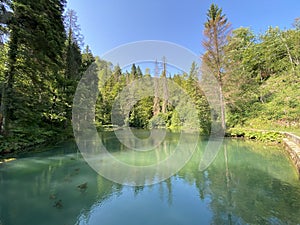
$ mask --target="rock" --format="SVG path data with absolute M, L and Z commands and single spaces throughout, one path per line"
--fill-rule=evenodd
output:
M 62 202 L 62 201 L 60 198 L 58 201 L 57 200 L 53 206 L 54 207 L 58 208 L 62 208 L 63 207 Z
M 55 194 L 51 194 L 49 197 L 49 199 L 56 199 L 56 195 Z
M 81 191 L 85 191 L 87 188 L 87 182 L 84 183 L 77 186 Z

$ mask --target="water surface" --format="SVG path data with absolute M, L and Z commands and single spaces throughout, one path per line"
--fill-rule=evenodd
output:
M 153 225 L 162 224 L 166 225 L 233 224 L 300 224 L 300 184 L 296 172 L 287 155 L 281 147 L 252 142 L 245 142 L 238 140 L 225 140 L 214 162 L 204 171 L 197 170 L 207 141 L 201 138 L 195 153 L 187 165 L 173 176 L 163 182 L 154 185 L 133 187 L 121 185 L 108 180 L 99 175 L 85 162 L 73 141 L 68 142 L 52 148 L 45 152 L 24 155 L 15 161 L 0 165 L 0 225 L 69 225 L 73 224 L 133 225 Z M 176 143 L 176 134 L 168 134 L 162 144 L 156 152 L 145 152 L 141 154 L 129 150 L 117 141 L 112 132 L 106 132 L 103 136 L 104 143 L 114 156 L 125 162 L 140 165 L 148 165 L 156 162 L 158 151 L 161 160 L 171 154 Z

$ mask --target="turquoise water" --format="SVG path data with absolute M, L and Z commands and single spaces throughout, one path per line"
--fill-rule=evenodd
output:
M 300 184 L 296 172 L 287 155 L 279 146 L 273 146 L 252 142 L 245 142 L 238 140 L 225 140 L 214 162 L 204 171 L 199 171 L 199 165 L 207 140 L 201 139 L 196 151 L 186 166 L 173 176 L 160 183 L 147 186 L 132 187 L 115 183 L 104 178 L 96 173 L 83 159 L 74 142 L 71 141 L 52 148 L 45 152 L 28 154 L 21 156 L 16 160 L 0 165 L 0 225 L 67 225 L 76 224 L 83 225 L 87 224 L 120 225 L 153 225 L 234 224 L 300 224 Z M 112 153 L 116 157 L 127 162 L 147 165 L 155 162 L 155 154 L 149 152 L 139 155 L 120 144 L 111 132 L 107 132 L 102 136 L 106 146 Z M 177 135 L 167 135 L 164 140 L 163 147 L 158 147 L 165 157 L 172 153 Z

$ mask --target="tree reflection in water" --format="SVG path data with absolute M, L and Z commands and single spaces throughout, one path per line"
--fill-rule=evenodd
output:
M 295 170 L 284 152 L 280 147 L 236 140 L 225 140 L 221 150 L 213 163 L 204 171 L 199 171 L 199 163 L 203 154 L 207 141 L 202 139 L 190 161 L 175 175 L 160 183 L 148 186 L 143 185 L 132 187 L 115 183 L 100 176 L 90 168 L 74 148 L 74 143 L 67 143 L 47 152 L 35 154 L 34 156 L 27 155 L 0 167 L 0 220 L 4 225 L 43 224 L 59 224 L 164 224 L 299 224 L 300 206 L 300 184 Z M 131 164 L 148 165 L 163 160 L 171 153 L 177 138 L 176 134 L 168 135 L 165 142 L 154 151 L 144 152 L 136 152 L 128 150 L 114 139 L 111 133 L 107 133 L 102 137 L 105 144 L 118 159 Z M 88 183 L 85 192 L 78 191 L 77 185 Z M 156 179 L 154 172 L 152 177 L 148 177 L 143 180 Z M 61 207 L 53 207 L 60 199 Z M 111 173 L 117 172 L 111 167 Z

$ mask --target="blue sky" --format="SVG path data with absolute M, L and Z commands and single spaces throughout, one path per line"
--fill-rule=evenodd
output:
M 169 0 L 84 0 L 68 0 L 67 8 L 73 9 L 77 12 L 78 20 L 84 39 L 85 44 L 89 45 L 93 53 L 100 56 L 112 49 L 120 45 L 130 42 L 145 40 L 160 40 L 173 42 L 189 49 L 195 53 L 200 55 L 203 51 L 201 44 L 203 37 L 203 24 L 206 20 L 206 13 L 211 3 L 215 3 L 222 8 L 231 23 L 233 28 L 244 27 L 249 27 L 256 33 L 262 33 L 270 26 L 278 26 L 283 29 L 291 27 L 295 18 L 300 17 L 300 0 L 248 0 L 244 1 L 230 0 L 219 0 L 215 1 L 203 0 L 187 0 L 183 1 Z

